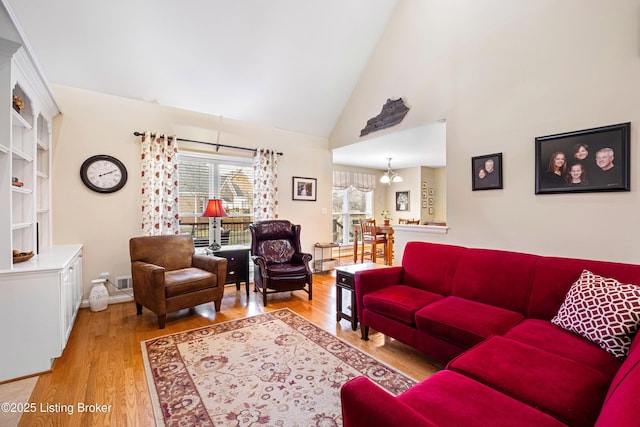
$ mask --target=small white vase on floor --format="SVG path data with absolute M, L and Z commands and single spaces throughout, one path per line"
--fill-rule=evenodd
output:
M 89 297 L 89 303 L 91 312 L 96 312 L 104 310 L 107 308 L 109 301 L 109 294 L 107 289 L 105 285 L 105 279 L 96 279 L 91 281 L 93 285 Z

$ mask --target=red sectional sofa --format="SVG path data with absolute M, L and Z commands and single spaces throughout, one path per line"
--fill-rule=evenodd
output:
M 616 278 L 620 283 L 640 284 L 640 265 L 554 257 L 545 257 L 521 253 L 418 242 L 411 242 L 406 245 L 401 266 L 361 272 L 356 275 L 355 283 L 362 338 L 367 340 L 370 328 L 403 342 L 448 365 L 444 369 L 395 398 L 364 377 L 359 377 L 345 384 L 341 391 L 344 426 L 508 426 L 640 426 L 640 338 L 633 341 L 627 356 L 613 354 L 590 340 L 553 324 L 550 320 L 556 316 L 572 286 L 586 269 L 603 278 Z M 640 286 L 630 286 L 634 298 L 627 303 L 634 319 L 640 319 Z M 637 335 L 634 328 L 627 336 L 630 341 Z

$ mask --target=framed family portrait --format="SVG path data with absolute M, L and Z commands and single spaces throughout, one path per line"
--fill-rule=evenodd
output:
M 503 189 L 502 168 L 502 153 L 496 153 L 487 155 L 472 157 L 472 191 L 481 190 Z
M 396 211 L 409 211 L 409 191 L 399 191 L 401 192 L 396 192 Z
M 317 181 L 315 178 L 297 177 L 293 177 L 292 188 L 293 193 L 292 198 L 293 200 L 316 201 L 316 191 Z
M 540 137 L 535 138 L 535 194 L 556 193 L 620 191 L 630 191 L 630 122 Z

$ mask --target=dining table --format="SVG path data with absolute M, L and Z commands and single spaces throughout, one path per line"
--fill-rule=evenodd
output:
M 386 250 L 387 258 L 383 260 L 386 265 L 393 265 L 393 235 L 394 231 L 392 226 L 383 224 L 381 225 L 376 224 L 376 234 L 384 234 L 386 238 Z M 361 235 L 361 228 L 359 224 L 354 224 L 353 228 L 354 230 L 353 249 L 354 263 L 357 263 L 358 257 L 359 240 Z M 361 248 L 364 252 L 364 243 Z

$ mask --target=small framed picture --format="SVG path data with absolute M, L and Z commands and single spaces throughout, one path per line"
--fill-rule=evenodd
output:
M 399 191 L 401 192 L 396 192 L 396 211 L 409 211 L 409 191 Z
M 425 200 L 427 199 L 427 191 L 422 191 L 422 199 Z
M 434 198 L 430 197 L 428 200 L 428 204 L 429 206 L 433 206 L 434 204 Z
M 426 190 L 427 188 L 427 182 L 422 182 L 422 190 Z
M 481 190 L 503 189 L 502 170 L 502 153 L 496 153 L 487 155 L 472 157 L 472 191 Z
M 424 201 L 423 199 L 422 204 L 422 208 L 427 208 L 427 201 Z
M 428 214 L 430 215 L 434 215 L 435 211 L 433 207 L 429 207 L 428 210 Z
M 301 177 L 292 177 L 292 200 L 312 201 L 316 201 L 316 191 L 317 179 L 313 178 Z
M 434 189 L 432 188 L 428 188 L 428 194 L 429 196 L 433 196 L 434 194 Z

